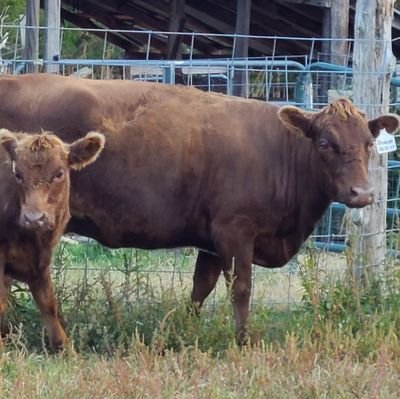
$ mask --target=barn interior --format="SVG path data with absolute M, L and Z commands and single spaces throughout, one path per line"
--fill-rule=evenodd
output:
M 146 57 L 162 59 L 181 59 L 189 56 L 185 49 L 191 46 L 191 35 L 166 35 L 162 32 L 211 33 L 215 35 L 196 37 L 192 56 L 202 58 L 225 57 L 254 57 L 275 55 L 287 55 L 308 54 L 312 51 L 322 59 L 340 64 L 337 58 L 341 51 L 340 44 L 331 40 L 311 41 L 301 40 L 307 38 L 334 38 L 345 39 L 353 37 L 356 0 L 182 0 L 61 0 L 61 18 L 81 28 L 119 30 L 108 32 L 108 40 L 119 47 L 125 50 L 126 57 L 138 59 Z M 400 36 L 400 12 L 395 10 L 391 34 L 394 39 Z M 120 30 L 131 30 L 160 32 L 152 37 L 150 54 L 147 50 L 147 36 Z M 243 44 L 224 35 L 235 34 L 255 35 Z M 299 40 L 261 40 L 261 36 L 299 38 Z M 396 57 L 400 57 L 400 41 L 393 40 L 393 51 Z M 94 33 L 103 36 L 102 32 Z

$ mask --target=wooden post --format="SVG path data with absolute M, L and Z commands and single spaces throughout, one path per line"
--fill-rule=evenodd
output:
M 331 2 L 330 7 L 323 9 L 323 23 L 322 34 L 325 39 L 330 39 L 322 42 L 323 61 L 347 67 L 348 44 L 346 40 L 349 36 L 349 0 L 336 0 Z M 326 75 L 321 81 L 321 87 L 319 92 L 319 96 L 325 103 L 328 99 L 328 89 L 333 88 L 338 89 L 344 86 L 344 76 L 333 74 Z
M 250 27 L 251 0 L 237 0 L 237 9 L 236 28 L 235 33 L 242 35 L 249 35 Z M 246 96 L 247 92 L 246 83 L 246 71 L 241 71 L 235 70 L 233 81 L 233 95 L 240 96 Z M 244 58 L 248 57 L 248 38 L 244 37 L 237 37 L 236 39 L 234 51 L 234 58 Z
M 26 29 L 24 55 L 24 59 L 29 61 L 32 60 L 38 60 L 39 40 L 39 20 L 40 0 L 27 0 L 26 15 Z M 26 72 L 30 73 L 37 72 L 38 68 L 37 64 L 33 62 L 27 62 L 26 68 Z
M 346 60 L 348 48 L 347 42 L 342 39 L 347 39 L 349 36 L 349 8 L 350 10 L 349 0 L 335 0 L 330 3 L 329 7 L 324 8 L 323 13 L 323 18 L 322 35 L 324 39 L 331 39 L 322 43 L 322 50 L 324 54 L 324 61 L 344 66 L 347 64 Z
M 325 39 L 331 39 L 331 8 L 324 8 L 323 11 L 322 36 Z M 331 76 L 326 74 L 322 74 L 322 78 L 320 80 L 320 87 L 318 90 L 318 96 L 321 100 L 321 102 L 328 102 L 328 91 L 330 84 Z M 323 53 L 319 60 L 325 62 L 330 62 L 331 44 L 331 40 L 324 40 L 321 45 L 322 53 Z
M 343 66 L 346 66 L 347 60 L 348 45 L 346 40 L 349 36 L 349 0 L 336 0 L 331 2 L 330 15 L 330 29 L 331 31 L 330 36 L 333 40 L 331 41 L 330 52 L 331 53 L 330 62 L 336 64 Z
M 44 4 L 45 18 L 45 24 L 47 28 L 45 32 L 45 58 L 46 62 L 45 67 L 46 72 L 51 73 L 59 73 L 59 65 L 51 61 L 58 61 L 60 56 L 60 19 L 61 5 L 60 0 L 45 0 Z
M 322 35 L 323 39 L 329 39 L 332 37 L 331 34 L 331 8 L 324 8 L 323 11 Z M 321 47 L 322 49 L 323 57 L 322 61 L 329 62 L 330 62 L 331 45 L 331 41 L 329 40 L 323 40 L 322 43 Z
M 186 0 L 171 0 L 170 3 L 169 26 L 168 28 L 169 32 L 176 32 L 183 31 L 185 23 L 185 11 L 184 9 Z M 181 36 L 175 35 L 170 35 L 168 39 L 167 58 L 170 59 L 180 59 L 182 54 L 181 47 Z
M 394 8 L 394 0 L 357 0 L 354 31 L 355 41 L 353 59 L 353 99 L 356 105 L 366 111 L 368 118 L 373 118 L 389 111 L 389 97 L 390 79 L 395 67 L 395 59 L 392 52 L 391 41 L 391 30 Z M 378 274 L 383 273 L 386 253 L 386 233 L 387 169 L 387 155 L 380 155 L 373 149 L 370 160 L 370 180 L 375 190 L 375 200 L 374 204 L 358 211 L 354 210 L 350 212 L 351 219 L 356 224 L 351 227 L 352 247 L 355 262 L 354 267 L 355 277 L 361 277 L 365 275 L 364 270 L 371 270 Z

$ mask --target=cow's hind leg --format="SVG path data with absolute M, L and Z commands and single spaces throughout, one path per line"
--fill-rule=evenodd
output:
M 49 270 L 45 270 L 40 277 L 33 282 L 29 283 L 29 287 L 32 293 L 33 297 L 39 308 L 47 331 L 49 336 L 50 345 L 53 351 L 58 351 L 64 348 L 66 343 L 67 337 L 59 319 L 58 312 L 58 308 L 52 284 Z
M 192 305 L 197 314 L 204 301 L 215 287 L 222 270 L 222 261 L 218 256 L 203 251 L 199 251 L 196 262 L 193 280 L 193 288 L 191 297 Z

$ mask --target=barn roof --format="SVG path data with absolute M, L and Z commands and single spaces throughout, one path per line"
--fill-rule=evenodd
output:
M 133 33 L 112 31 L 107 34 L 107 40 L 126 51 L 126 56 L 130 58 L 144 58 L 150 55 L 157 58 L 172 59 L 179 57 L 177 42 L 168 40 L 169 35 L 161 32 L 175 31 L 219 34 L 215 35 L 193 37 L 189 34 L 181 38 L 187 49 L 193 44 L 193 56 L 203 58 L 232 56 L 233 37 L 221 34 L 235 34 L 237 0 L 86 0 L 61 0 L 62 18 L 81 28 L 107 28 L 111 30 L 131 30 L 160 32 L 151 34 L 151 49 L 148 49 L 149 35 Z M 257 36 L 276 36 L 306 38 L 323 38 L 323 26 L 324 16 L 332 0 L 252 0 L 251 5 L 250 34 Z M 273 40 L 254 38 L 249 40 L 249 56 L 291 55 L 310 54 L 311 49 L 314 55 L 324 51 L 322 41 L 302 40 Z M 400 13 L 396 10 L 393 25 L 393 38 L 400 36 Z M 350 34 L 352 34 L 355 10 L 355 0 L 351 0 L 350 19 Z M 393 51 L 396 56 L 400 58 L 400 42 L 393 41 Z M 171 12 L 172 1 L 175 5 L 175 10 Z M 184 13 L 179 13 L 179 7 L 184 9 Z M 97 31 L 97 35 L 103 36 L 105 34 Z

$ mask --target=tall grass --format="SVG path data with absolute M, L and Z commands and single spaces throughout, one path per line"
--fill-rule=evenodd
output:
M 187 264 L 194 261 L 193 252 L 171 253 L 169 259 L 147 251 L 110 251 L 95 245 L 62 245 L 55 258 L 54 278 L 58 298 L 67 330 L 76 350 L 110 355 L 122 348 L 128 350 L 134 336 L 148 346 L 157 345 L 160 351 L 168 349 L 181 350 L 188 346 L 198 345 L 199 349 L 219 353 L 229 348 L 234 340 L 232 314 L 228 291 L 203 309 L 199 318 L 188 311 L 191 270 Z M 252 306 L 250 325 L 250 338 L 253 344 L 277 342 L 283 343 L 287 335 L 293 335 L 301 343 L 314 336 L 317 343 L 332 336 L 350 339 L 357 343 L 360 355 L 366 354 L 390 335 L 394 339 L 400 326 L 400 271 L 395 265 L 386 280 L 384 293 L 380 288 L 380 282 L 372 279 L 361 288 L 346 271 L 338 276 L 332 277 L 321 268 L 317 252 L 309 250 L 298 266 L 298 277 L 303 288 L 303 295 L 300 302 L 295 306 L 256 304 Z M 40 316 L 28 292 L 23 287 L 15 286 L 7 314 L 9 325 L 22 329 L 26 347 L 30 350 L 41 351 L 45 340 L 42 330 Z M 178 285 L 181 289 L 172 286 L 157 272 L 149 273 L 148 268 L 155 264 L 155 269 L 161 272 L 161 262 L 175 270 L 175 280 L 183 279 L 180 273 L 190 273 L 184 277 L 186 284 Z M 80 270 L 71 269 L 80 260 L 87 267 Z M 118 263 L 118 274 L 110 273 L 110 268 L 115 268 Z
M 345 271 L 334 277 L 323 268 L 316 252 L 310 250 L 299 262 L 298 275 L 304 293 L 298 304 L 277 306 L 258 303 L 252 306 L 249 330 L 251 343 L 243 349 L 235 345 L 232 312 L 228 292 L 218 296 L 216 301 L 207 305 L 198 318 L 188 311 L 189 287 L 182 283 L 180 290 L 167 285 L 160 275 L 148 272 L 149 263 L 155 264 L 157 269 L 165 262 L 176 271 L 175 280 L 183 279 L 180 273 L 191 272 L 194 252 L 173 254 L 165 260 L 153 253 L 122 251 L 114 253 L 92 248 L 91 258 L 82 258 L 82 247 L 62 248 L 55 259 L 54 278 L 67 332 L 75 350 L 75 356 L 48 356 L 46 339 L 38 312 L 30 297 L 22 287 L 14 287 L 7 316 L 10 329 L 4 350 L 0 354 L 0 391 L 7 397 L 85 397 L 234 398 L 318 398 L 325 397 L 396 398 L 400 389 L 400 349 L 398 333 L 400 325 L 400 273 L 397 265 L 392 265 L 382 291 L 380 282 L 371 277 L 366 284 L 360 285 Z M 89 270 L 71 270 L 78 258 Z M 118 260 L 120 269 L 117 277 L 109 271 Z

